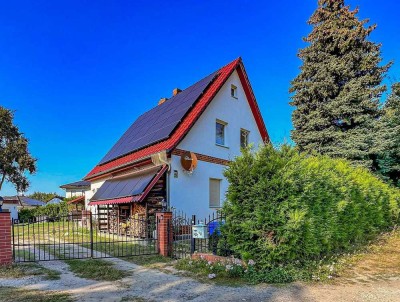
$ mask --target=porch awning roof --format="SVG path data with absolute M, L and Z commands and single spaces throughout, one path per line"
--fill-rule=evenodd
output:
M 148 171 L 134 175 L 124 178 L 110 179 L 104 182 L 104 183 L 98 190 L 91 199 L 89 205 L 119 204 L 143 201 L 153 187 L 165 172 L 167 170 L 167 166 L 163 166 L 160 168 L 152 169 Z
M 73 204 L 81 202 L 84 202 L 85 198 L 85 196 L 80 196 L 76 198 L 67 202 L 69 204 Z

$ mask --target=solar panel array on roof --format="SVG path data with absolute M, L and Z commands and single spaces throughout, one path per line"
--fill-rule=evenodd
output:
M 216 76 L 217 71 L 193 85 L 161 104 L 140 116 L 128 129 L 111 149 L 103 158 L 99 164 L 103 164 L 107 162 L 162 140 L 167 139 L 189 110 L 199 98 Z
M 104 200 L 109 199 L 113 199 L 130 196 L 138 195 L 142 193 L 157 173 L 156 169 L 149 172 L 128 178 L 126 178 L 113 180 L 111 179 L 104 182 L 104 183 L 98 190 L 91 199 L 91 201 Z

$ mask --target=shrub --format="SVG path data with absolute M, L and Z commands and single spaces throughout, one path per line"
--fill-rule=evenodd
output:
M 64 201 L 57 204 L 48 204 L 44 206 L 36 208 L 35 211 L 35 216 L 45 216 L 51 218 L 57 218 L 61 216 L 65 216 L 68 215 L 69 211 L 67 202 Z
M 267 270 L 278 279 L 290 279 L 284 270 L 275 269 L 279 266 L 287 265 L 296 261 L 303 263 L 350 250 L 373 239 L 381 232 L 398 223 L 400 194 L 398 190 L 384 183 L 365 169 L 351 166 L 346 160 L 334 159 L 319 155 L 308 156 L 298 153 L 296 149 L 286 145 L 278 148 L 267 145 L 254 153 L 250 150 L 246 150 L 230 164 L 225 174 L 230 184 L 227 193 L 224 208 L 226 223 L 221 229 L 230 247 L 245 260 L 254 259 L 259 269 Z
M 19 221 L 23 222 L 33 220 L 35 216 L 35 209 L 30 209 L 22 208 L 18 213 L 18 217 Z

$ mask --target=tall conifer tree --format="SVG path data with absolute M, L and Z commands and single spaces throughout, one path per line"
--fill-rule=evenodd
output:
M 383 116 L 379 122 L 379 126 L 377 132 L 379 132 L 380 143 L 378 146 L 380 150 L 378 159 L 379 167 L 379 172 L 384 178 L 393 182 L 396 186 L 400 187 L 400 83 L 396 83 L 392 85 L 392 90 L 383 108 Z
M 303 62 L 300 73 L 291 83 L 290 93 L 293 93 L 291 105 L 295 107 L 292 117 L 294 128 L 292 132 L 292 138 L 302 151 L 310 152 L 314 151 L 334 157 L 339 157 L 348 159 L 355 163 L 371 168 L 373 163 L 371 155 L 374 143 L 373 126 L 380 114 L 379 105 L 379 98 L 386 88 L 382 84 L 382 80 L 391 64 L 380 66 L 381 60 L 380 44 L 373 43 L 367 39 L 377 25 L 366 26 L 369 20 L 360 21 L 357 17 L 358 9 L 351 11 L 349 7 L 345 5 L 344 0 L 318 0 L 318 7 L 308 22 L 312 27 L 311 33 L 303 40 L 310 44 L 299 52 L 298 56 Z

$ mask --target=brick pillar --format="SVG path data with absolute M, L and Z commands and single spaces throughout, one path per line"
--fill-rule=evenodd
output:
M 163 256 L 171 256 L 171 250 L 173 237 L 172 214 L 172 212 L 163 212 L 159 213 L 156 213 L 157 229 L 157 235 L 158 249 L 159 253 Z
M 8 265 L 12 263 L 13 259 L 12 253 L 11 236 L 11 219 L 10 212 L 0 212 L 0 265 Z

